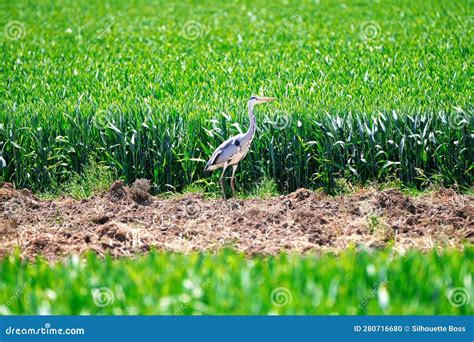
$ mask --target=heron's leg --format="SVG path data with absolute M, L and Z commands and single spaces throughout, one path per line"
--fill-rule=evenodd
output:
M 223 197 L 225 200 L 226 198 L 224 184 L 224 176 L 226 169 L 228 165 L 226 163 L 223 167 L 223 171 L 220 178 L 220 182 L 219 180 L 221 186 Z
M 235 192 L 234 181 L 235 177 L 235 173 L 238 166 L 238 164 L 234 164 L 233 166 L 232 164 L 232 168 L 231 184 L 231 188 L 234 195 Z

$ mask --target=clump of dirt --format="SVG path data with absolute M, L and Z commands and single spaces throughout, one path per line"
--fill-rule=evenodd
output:
M 296 190 L 291 197 L 295 199 L 299 202 L 300 201 L 302 201 L 308 198 L 312 195 L 312 192 L 309 190 L 303 188 Z
M 123 182 L 124 181 L 118 180 L 114 182 L 110 188 L 109 192 L 109 196 L 112 201 L 119 201 L 127 197 L 127 193 Z
M 97 235 L 98 233 L 99 240 L 105 235 L 115 240 L 122 242 L 129 240 L 131 235 L 126 225 L 120 225 L 116 223 L 112 223 L 101 227 L 96 230 Z
M 458 215 L 463 218 L 473 220 L 474 218 L 474 205 L 467 204 L 462 208 L 459 210 L 458 211 Z
M 102 225 L 108 222 L 109 222 L 110 218 L 111 217 L 105 214 L 98 214 L 98 215 L 93 217 L 92 220 L 92 222 L 98 225 Z
M 251 255 L 259 253 L 272 254 L 281 252 L 292 253 L 306 253 L 318 251 L 337 251 L 354 245 L 363 248 L 379 248 L 389 245 L 399 250 L 411 248 L 428 249 L 438 246 L 461 247 L 466 243 L 474 243 L 474 196 L 461 195 L 449 190 L 443 190 L 417 197 L 410 197 L 397 190 L 374 191 L 361 190 L 355 194 L 332 197 L 322 193 L 301 189 L 288 195 L 269 199 L 204 199 L 202 194 L 188 194 L 169 199 L 149 195 L 150 183 L 146 180 L 137 180 L 130 188 L 119 181 L 115 182 L 107 193 L 83 201 L 65 197 L 50 201 L 40 201 L 26 190 L 16 191 L 13 186 L 4 184 L 0 190 L 0 256 L 11 253 L 17 245 L 24 256 L 31 257 L 40 254 L 51 260 L 64 256 L 81 253 L 90 250 L 102 255 L 108 253 L 114 256 L 127 256 L 146 251 L 153 247 L 162 250 L 189 252 L 199 250 L 217 250 L 228 246 Z
M 150 181 L 146 179 L 137 179 L 132 185 L 131 187 L 127 189 L 122 181 L 120 180 L 114 182 L 111 187 L 108 194 L 110 199 L 115 202 L 119 202 L 123 200 L 129 199 L 138 204 L 143 205 L 149 205 L 151 202 L 151 196 L 149 193 L 150 187 L 151 189 Z
M 398 190 L 391 189 L 380 193 L 377 197 L 377 205 L 381 208 L 388 208 L 392 209 L 396 208 L 401 211 L 407 211 L 413 214 L 417 213 L 416 212 L 416 208 L 411 198 L 405 196 Z
M 0 182 L 0 188 L 3 189 L 7 189 L 14 190 L 15 188 L 14 184 L 7 182 Z
M 132 200 L 137 203 L 143 205 L 149 205 L 151 200 L 151 196 L 149 193 L 150 187 L 150 181 L 146 179 L 137 179 L 133 184 L 131 188 L 130 189 L 130 195 Z

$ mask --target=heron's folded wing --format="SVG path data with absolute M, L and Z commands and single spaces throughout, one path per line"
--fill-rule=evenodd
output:
M 207 164 L 208 166 L 213 165 L 225 163 L 225 162 L 230 160 L 235 154 L 239 152 L 241 147 L 240 144 L 239 136 L 235 137 L 232 137 L 220 145 L 213 154 Z
M 214 162 L 214 164 L 220 164 L 230 160 L 235 154 L 237 154 L 240 149 L 240 146 L 237 146 L 232 143 L 229 143 L 221 149 L 219 154 L 216 158 Z

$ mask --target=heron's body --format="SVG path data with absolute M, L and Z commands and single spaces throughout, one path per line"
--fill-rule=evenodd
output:
M 251 143 L 255 135 L 256 127 L 256 120 L 253 111 L 254 104 L 271 101 L 274 99 L 272 98 L 261 98 L 252 96 L 248 104 L 250 126 L 247 132 L 239 134 L 230 138 L 221 144 L 214 152 L 205 167 L 204 171 L 209 171 L 222 168 L 223 170 L 220 180 L 224 196 L 225 197 L 223 178 L 225 171 L 228 166 L 232 166 L 233 170 L 231 180 L 231 187 L 233 192 L 235 191 L 234 186 L 235 171 L 236 171 L 238 164 L 246 155 L 250 148 Z
M 239 135 L 231 137 L 220 145 L 213 154 L 210 159 L 206 166 L 205 171 L 211 171 L 216 169 L 221 168 L 227 163 L 227 165 L 232 165 L 236 164 L 245 157 L 250 147 L 251 139 L 244 142 L 245 134 L 239 134 Z

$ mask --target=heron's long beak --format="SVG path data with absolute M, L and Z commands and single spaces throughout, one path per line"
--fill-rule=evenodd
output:
M 272 101 L 277 100 L 277 98 L 269 97 L 260 97 L 259 100 L 263 102 L 268 102 Z

